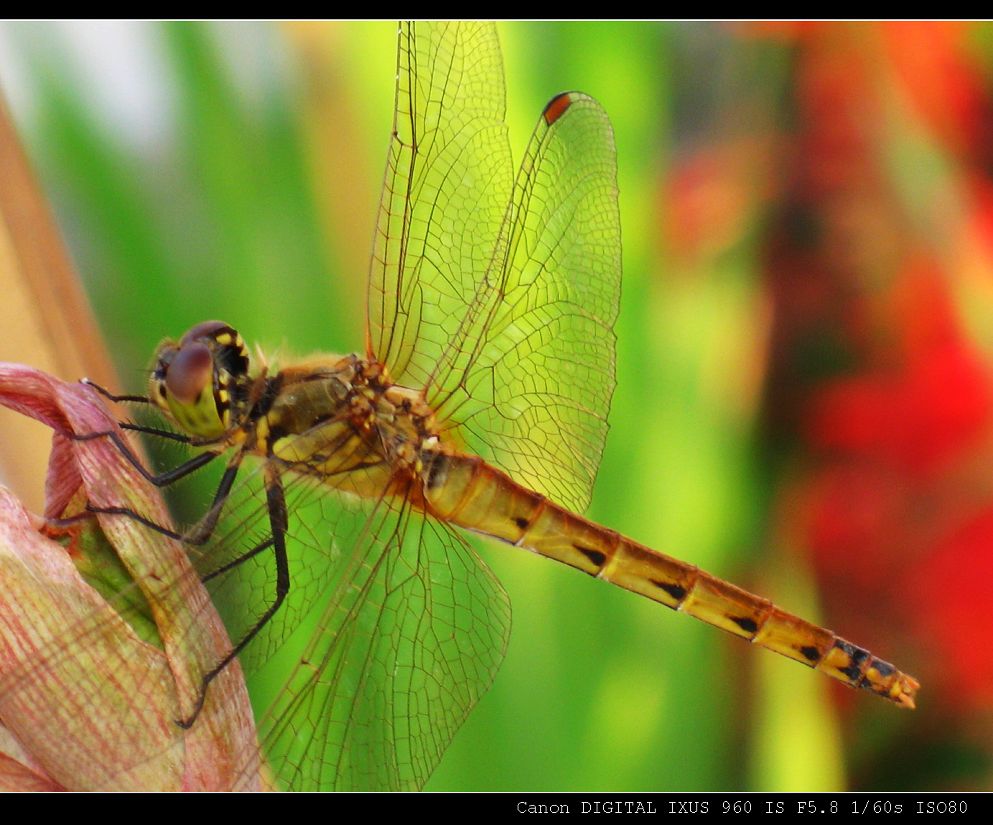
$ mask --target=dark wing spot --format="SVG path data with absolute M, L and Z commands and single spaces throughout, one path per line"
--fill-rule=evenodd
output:
M 551 126 L 568 110 L 572 103 L 571 97 L 569 93 L 561 93 L 551 99 L 546 105 L 543 111 L 543 116 L 548 126 Z
M 822 656 L 819 650 L 813 646 L 803 646 L 799 651 L 802 655 L 812 663 L 818 662 Z
M 758 625 L 752 618 L 746 617 L 741 617 L 729 616 L 729 618 L 743 630 L 748 633 L 752 634 L 756 633 L 758 629 Z
M 574 548 L 581 552 L 585 556 L 597 567 L 602 567 L 606 559 L 605 554 L 599 551 L 576 544 L 573 544 Z
M 674 583 L 656 580 L 651 580 L 651 583 L 668 594 L 678 602 L 682 602 L 686 595 L 686 588 Z
M 520 517 L 515 517 L 514 520 L 515 524 L 521 529 L 525 529 L 529 526 L 529 522 L 526 518 Z

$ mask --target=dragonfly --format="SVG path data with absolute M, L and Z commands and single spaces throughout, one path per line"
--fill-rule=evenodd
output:
M 415 789 L 424 785 L 467 716 L 491 685 L 507 649 L 510 621 L 508 595 L 465 536 L 472 533 L 544 556 L 703 621 L 905 708 L 913 708 L 918 682 L 865 649 L 773 605 L 770 601 L 585 518 L 604 445 L 615 378 L 615 336 L 621 280 L 621 240 L 614 138 L 608 115 L 596 100 L 580 92 L 559 93 L 545 105 L 515 174 L 505 122 L 503 69 L 495 26 L 485 23 L 406 23 L 399 30 L 394 121 L 368 279 L 365 346 L 357 354 L 318 356 L 277 366 L 253 355 L 237 330 L 222 320 L 202 322 L 156 351 L 146 396 L 108 396 L 152 406 L 178 431 L 132 426 L 195 447 L 194 457 L 164 474 L 153 475 L 125 441 L 114 442 L 129 460 L 159 486 L 168 486 L 214 462 L 223 463 L 221 479 L 205 517 L 191 530 L 179 533 L 129 507 L 89 507 L 89 511 L 129 519 L 183 541 L 228 622 L 232 647 L 209 666 L 176 728 L 194 727 L 219 675 L 237 658 L 249 671 L 277 660 L 289 637 L 303 632 L 303 650 L 293 655 L 280 689 L 259 718 L 259 740 L 279 785 L 291 789 Z

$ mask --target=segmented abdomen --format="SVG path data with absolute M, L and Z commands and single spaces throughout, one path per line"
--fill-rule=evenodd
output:
M 903 707 L 913 708 L 918 682 L 866 650 L 836 636 L 832 632 L 779 609 L 770 602 L 693 566 L 651 549 L 569 511 L 517 483 L 478 457 L 438 452 L 425 457 L 425 501 L 436 516 L 457 525 L 533 551 L 661 603 L 811 667 L 850 686 L 868 690 Z

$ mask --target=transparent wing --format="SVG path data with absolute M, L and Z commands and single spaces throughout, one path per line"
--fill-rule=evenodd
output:
M 440 414 L 453 420 L 470 449 L 488 456 L 520 482 L 575 510 L 584 511 L 590 499 L 608 429 L 607 418 L 615 381 L 615 338 L 613 330 L 620 299 L 621 255 L 615 152 L 612 129 L 604 109 L 590 97 L 573 91 L 553 98 L 538 121 L 524 157 L 494 257 L 463 324 L 436 367 L 429 392 Z
M 509 603 L 501 585 L 469 546 L 445 526 L 413 510 L 406 490 L 399 490 L 374 460 L 335 478 L 335 487 L 274 461 L 270 463 L 284 492 L 288 524 L 285 540 L 290 589 L 278 611 L 259 631 L 238 658 L 248 675 L 257 674 L 262 692 L 269 679 L 281 685 L 262 717 L 259 732 L 264 754 L 281 786 L 296 790 L 340 789 L 384 790 L 417 789 L 426 781 L 469 712 L 490 685 L 505 653 L 510 624 Z M 191 550 L 234 643 L 253 629 L 276 595 L 277 569 L 272 540 L 271 502 L 264 493 L 264 467 L 247 471 L 225 503 L 223 525 L 207 545 Z
M 588 504 L 607 431 L 607 416 L 614 383 L 614 322 L 618 308 L 621 270 L 615 151 L 609 120 L 597 102 L 577 92 L 555 97 L 540 118 L 513 186 L 504 117 L 503 71 L 493 24 L 464 25 L 419 23 L 401 27 L 395 129 L 390 149 L 370 279 L 369 322 L 371 352 L 387 364 L 398 383 L 421 388 L 446 422 L 474 450 L 535 489 L 578 511 Z
M 503 69 L 495 27 L 490 23 L 402 23 L 399 34 L 394 130 L 389 149 L 368 285 L 368 349 L 390 367 L 394 380 L 411 387 L 425 386 L 438 359 L 458 329 L 466 308 L 473 302 L 479 277 L 489 264 L 512 187 L 512 165 L 506 126 Z
M 610 330 L 617 304 L 619 246 L 612 138 L 605 114 L 591 99 L 574 93 L 554 99 L 540 121 L 514 185 L 506 136 L 502 70 L 495 30 L 489 24 L 409 24 L 401 29 L 396 119 L 370 277 L 368 350 L 386 362 L 399 383 L 423 389 L 465 441 L 524 482 L 572 507 L 584 507 L 597 468 L 613 380 L 613 340 Z M 358 497 L 279 470 L 287 494 L 289 593 L 281 610 L 258 634 L 242 658 L 250 670 L 289 667 L 290 676 L 271 699 L 260 732 L 277 776 L 290 788 L 415 788 L 425 781 L 466 715 L 489 685 L 504 654 L 510 615 L 503 589 L 469 547 L 443 525 L 417 514 L 403 495 Z M 225 505 L 226 520 L 208 545 L 190 549 L 229 621 L 235 641 L 249 631 L 276 594 L 270 516 L 259 473 L 247 472 Z M 78 646 L 106 636 L 107 623 L 95 611 L 63 631 L 43 664 L 21 668 L 0 689 L 0 711 L 23 685 L 76 658 Z M 192 571 L 178 579 L 164 569 L 148 573 L 157 590 L 177 593 L 197 580 Z M 188 742 L 170 720 L 161 731 L 163 753 Z M 80 682 L 73 707 L 100 692 L 104 678 Z M 162 670 L 144 669 L 137 690 L 156 690 Z M 129 727 L 110 725 L 103 734 L 127 741 Z M 86 734 L 86 714 L 72 713 L 76 730 Z M 255 751 L 238 761 L 253 766 Z M 206 699 L 217 704 L 213 683 Z M 139 762 L 149 764 L 156 745 Z M 201 672 L 212 664 L 197 658 Z
M 260 721 L 260 735 L 279 779 L 289 790 L 314 788 L 400 790 L 417 789 L 427 780 L 472 707 L 489 687 L 503 658 L 509 632 L 509 603 L 500 584 L 464 541 L 438 522 L 414 514 L 406 503 L 381 499 L 377 504 L 353 499 L 339 515 L 338 525 L 347 525 L 351 546 L 337 581 L 305 649 L 273 703 Z

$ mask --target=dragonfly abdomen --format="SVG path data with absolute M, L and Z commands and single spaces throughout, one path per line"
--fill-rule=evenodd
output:
M 850 686 L 865 689 L 905 707 L 913 707 L 918 682 L 881 659 L 829 631 L 778 608 L 773 603 L 695 567 L 654 550 L 572 512 L 516 482 L 478 457 L 438 452 L 425 461 L 426 499 L 435 515 L 456 525 L 536 552 L 658 602 L 815 669 Z

